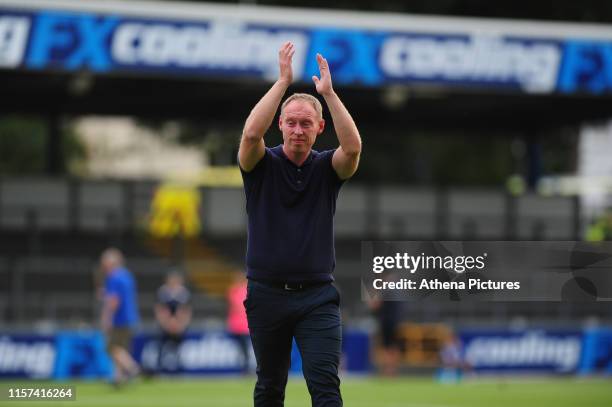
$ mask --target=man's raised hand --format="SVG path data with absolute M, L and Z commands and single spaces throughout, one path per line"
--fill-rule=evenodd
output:
M 281 47 L 279 51 L 279 63 L 280 71 L 279 80 L 285 82 L 289 86 L 293 80 L 292 62 L 292 58 L 295 52 L 295 47 L 293 43 L 289 42 L 285 42 Z
M 320 78 L 313 76 L 312 79 L 315 84 L 316 90 L 320 95 L 325 96 L 333 91 L 330 71 L 329 66 L 327 60 L 320 54 L 316 54 L 317 61 L 319 68 L 320 74 Z

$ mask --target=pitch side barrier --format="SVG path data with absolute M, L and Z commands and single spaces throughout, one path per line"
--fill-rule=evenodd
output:
M 463 18 L 423 17 L 386 13 L 345 12 L 257 6 L 146 2 L 58 0 L 0 0 L 0 69 L 33 71 L 92 72 L 96 74 L 181 76 L 272 81 L 277 75 L 277 51 L 281 43 L 288 40 L 295 42 L 294 77 L 307 83 L 318 71 L 315 57 L 318 52 L 327 56 L 333 71 L 335 83 L 341 85 L 380 87 L 391 85 L 429 86 L 448 88 L 476 89 L 533 94 L 612 94 L 612 30 L 603 25 Z
M 0 331 L 0 380 L 10 378 L 47 379 L 58 379 L 79 378 L 83 379 L 110 378 L 112 371 L 112 363 L 105 350 L 105 339 L 101 332 L 92 330 L 62 331 L 47 335 L 32 333 L 13 333 Z M 137 334 L 132 342 L 132 353 L 141 366 L 147 370 L 170 375 L 202 375 L 237 374 L 242 372 L 245 362 L 254 370 L 255 360 L 252 349 L 249 353 L 249 360 L 245 361 L 238 342 L 225 331 L 208 330 L 206 331 L 189 331 L 181 344 L 175 357 L 159 358 L 159 335 L 150 332 Z M 344 332 L 343 343 L 343 356 L 346 371 L 353 373 L 364 373 L 370 370 L 369 338 L 366 332 L 348 329 Z M 292 353 L 291 372 L 301 374 L 301 358 L 294 342 Z
M 457 355 L 469 365 L 471 372 L 481 374 L 612 375 L 612 328 L 570 329 L 536 329 L 516 330 L 483 328 L 478 329 L 460 329 L 457 333 L 460 343 Z M 72 378 L 91 379 L 110 377 L 112 370 L 112 364 L 105 350 L 105 342 L 101 331 L 63 331 L 47 335 L 32 333 L 18 333 L 0 332 L 0 379 L 14 379 L 18 378 L 63 380 Z M 133 338 L 132 349 L 136 359 L 145 369 L 169 375 L 204 375 L 237 374 L 242 372 L 245 361 L 235 340 L 224 331 L 190 331 L 182 343 L 175 358 L 159 359 L 159 337 L 151 333 L 142 333 Z M 344 333 L 343 346 L 344 368 L 346 372 L 360 374 L 372 371 L 371 338 L 367 332 L 348 328 Z M 292 352 L 291 373 L 301 374 L 301 362 L 299 353 L 294 343 Z M 255 363 L 252 351 L 247 362 L 252 369 Z

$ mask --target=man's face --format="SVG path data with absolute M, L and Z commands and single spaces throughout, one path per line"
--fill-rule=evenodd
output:
M 122 264 L 122 260 L 113 253 L 106 253 L 101 256 L 100 261 L 100 267 L 106 274 L 110 274 L 111 272 Z
M 174 288 L 179 287 L 183 285 L 183 281 L 182 277 L 176 275 L 172 275 L 167 278 L 167 283 L 170 287 Z
M 113 261 L 106 257 L 102 257 L 101 261 L 100 262 L 101 269 L 103 270 L 105 274 L 109 274 L 114 268 L 115 265 Z
M 302 100 L 294 100 L 286 106 L 279 120 L 279 127 L 283 135 L 284 144 L 289 151 L 296 153 L 305 153 L 309 152 L 313 145 L 318 134 L 322 132 L 324 128 L 324 120 L 319 118 L 315 109 L 310 103 Z

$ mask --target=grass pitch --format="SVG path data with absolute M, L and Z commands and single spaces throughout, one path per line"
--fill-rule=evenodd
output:
M 431 379 L 408 377 L 389 379 L 370 377 L 351 377 L 343 379 L 342 388 L 345 407 L 575 407 L 612 407 L 612 380 L 567 378 L 559 379 L 533 378 L 469 379 L 457 384 L 439 384 Z M 160 378 L 132 383 L 118 390 L 114 389 L 107 384 L 98 382 L 78 382 L 58 384 L 73 384 L 76 388 L 76 401 L 16 402 L 0 401 L 0 405 L 23 407 L 33 406 L 100 407 L 209 407 L 242 407 L 252 406 L 252 391 L 255 377 L 241 378 L 226 378 L 176 379 Z M 307 407 L 312 406 L 303 378 L 294 377 L 288 383 L 285 407 Z M 0 388 L 6 389 L 8 382 L 0 382 Z

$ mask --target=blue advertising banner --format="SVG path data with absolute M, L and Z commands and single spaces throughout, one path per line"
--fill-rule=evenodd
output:
M 160 352 L 160 347 L 169 345 L 163 345 L 160 337 L 148 334 L 136 336 L 133 345 L 133 352 L 136 359 L 145 370 L 169 374 L 215 374 L 238 373 L 244 370 L 254 371 L 256 364 L 252 348 L 248 345 L 248 358 L 244 357 L 237 339 L 223 331 L 190 332 L 175 349 Z M 369 338 L 367 332 L 357 331 L 349 331 L 344 333 L 343 342 L 343 368 L 347 371 L 355 373 L 369 372 L 370 368 Z M 300 354 L 294 341 L 291 356 L 291 373 L 301 373 L 301 359 Z
M 474 373 L 532 373 L 589 375 L 594 374 L 612 374 L 612 328 L 594 328 L 583 331 L 531 329 L 522 331 L 481 329 L 460 331 L 461 349 L 457 349 L 459 357 L 463 359 Z M 54 379 L 59 380 L 72 378 L 93 379 L 111 378 L 112 364 L 106 353 L 104 338 L 99 331 L 70 332 L 60 332 L 54 335 L 18 334 L 0 334 L 0 378 Z M 192 375 L 238 373 L 242 371 L 245 361 L 236 339 L 222 331 L 191 332 L 174 352 L 164 352 L 165 356 L 159 359 L 159 337 L 153 334 L 142 334 L 134 337 L 133 352 L 136 358 L 145 370 L 166 374 Z M 352 373 L 366 373 L 371 371 L 370 338 L 365 331 L 351 330 L 344 333 L 342 364 L 343 370 Z M 301 373 L 301 362 L 298 350 L 293 344 L 291 373 Z M 251 349 L 248 362 L 252 372 L 254 367 L 254 360 Z
M 44 379 L 52 377 L 54 370 L 57 352 L 55 344 L 55 337 L 51 336 L 30 334 L 22 334 L 12 335 L 0 333 L 0 378 L 25 378 Z
M 112 362 L 106 351 L 106 344 L 105 339 L 101 332 L 97 331 L 86 331 L 84 332 L 59 332 L 55 338 L 55 346 L 57 354 L 54 366 L 53 375 L 54 379 L 62 380 L 76 377 L 84 379 L 109 378 L 112 376 Z
M 583 92 L 595 94 L 609 93 L 612 92 L 612 43 L 600 41 L 587 41 L 569 40 L 564 45 L 564 57 L 558 82 L 558 91 L 564 93 L 574 93 Z
M 147 334 L 138 335 L 133 342 L 133 355 L 145 371 L 167 374 L 212 374 L 235 373 L 242 371 L 245 362 L 254 367 L 252 351 L 247 361 L 243 355 L 238 342 L 224 331 L 211 331 L 207 332 L 189 332 L 180 343 L 169 349 L 172 344 L 163 344 L 163 351 L 161 338 L 155 335 Z
M 598 374 L 602 373 L 608 375 L 612 375 L 612 329 L 608 328 L 591 328 L 585 330 L 583 340 L 583 352 L 580 364 L 577 373 L 581 375 Z
M 100 331 L 63 331 L 53 335 L 19 334 L 0 334 L 0 378 L 56 379 L 63 380 L 71 378 L 92 379 L 110 379 L 112 372 L 112 362 L 106 352 L 106 345 L 104 337 Z M 238 340 L 224 331 L 189 332 L 180 344 L 173 349 L 165 349 L 160 353 L 161 338 L 156 334 L 144 333 L 135 336 L 132 345 L 132 354 L 146 372 L 168 375 L 194 375 L 239 373 L 243 371 L 247 362 L 249 371 L 255 370 L 255 361 L 252 349 L 248 347 L 248 356 L 245 360 Z M 351 372 L 366 372 L 370 370 L 369 339 L 367 333 L 360 331 L 347 331 L 344 336 L 343 350 L 344 370 Z M 291 372 L 301 373 L 301 361 L 299 353 L 294 343 Z M 173 345 L 167 343 L 163 346 Z
M 474 372 L 480 373 L 493 372 L 497 373 L 506 372 L 524 372 L 555 373 L 564 374 L 573 373 L 579 368 L 583 347 L 583 334 L 579 331 L 559 331 L 537 330 L 515 331 L 501 331 L 483 330 L 471 331 L 467 330 L 460 332 L 459 336 L 462 343 L 462 351 L 463 359 Z
M 277 74 L 277 50 L 284 41 L 292 41 L 297 45 L 294 60 L 294 77 L 309 83 L 312 75 L 317 74 L 316 54 L 321 53 L 327 57 L 337 84 L 377 87 L 397 83 L 507 90 L 528 93 L 582 93 L 599 94 L 612 92 L 612 45 L 611 41 L 536 38 L 473 33 L 459 34 L 426 33 L 305 26 L 283 26 L 275 24 L 255 24 L 237 20 L 215 19 L 199 21 L 148 19 L 109 14 L 47 10 L 24 12 L 0 9 L 0 68 L 11 69 L 77 71 L 86 70 L 101 74 L 109 73 L 244 78 L 273 81 Z
M 232 22 L 215 21 L 197 22 L 151 20 L 128 18 L 112 15 L 50 11 L 30 13 L 0 12 L 0 67 L 72 71 L 87 70 L 98 73 L 123 72 L 218 76 L 240 76 L 268 79 L 276 77 L 278 48 L 285 41 L 293 41 L 298 51 L 294 57 L 297 78 L 301 75 L 307 48 L 307 33 L 303 30 L 285 27 L 264 27 Z

